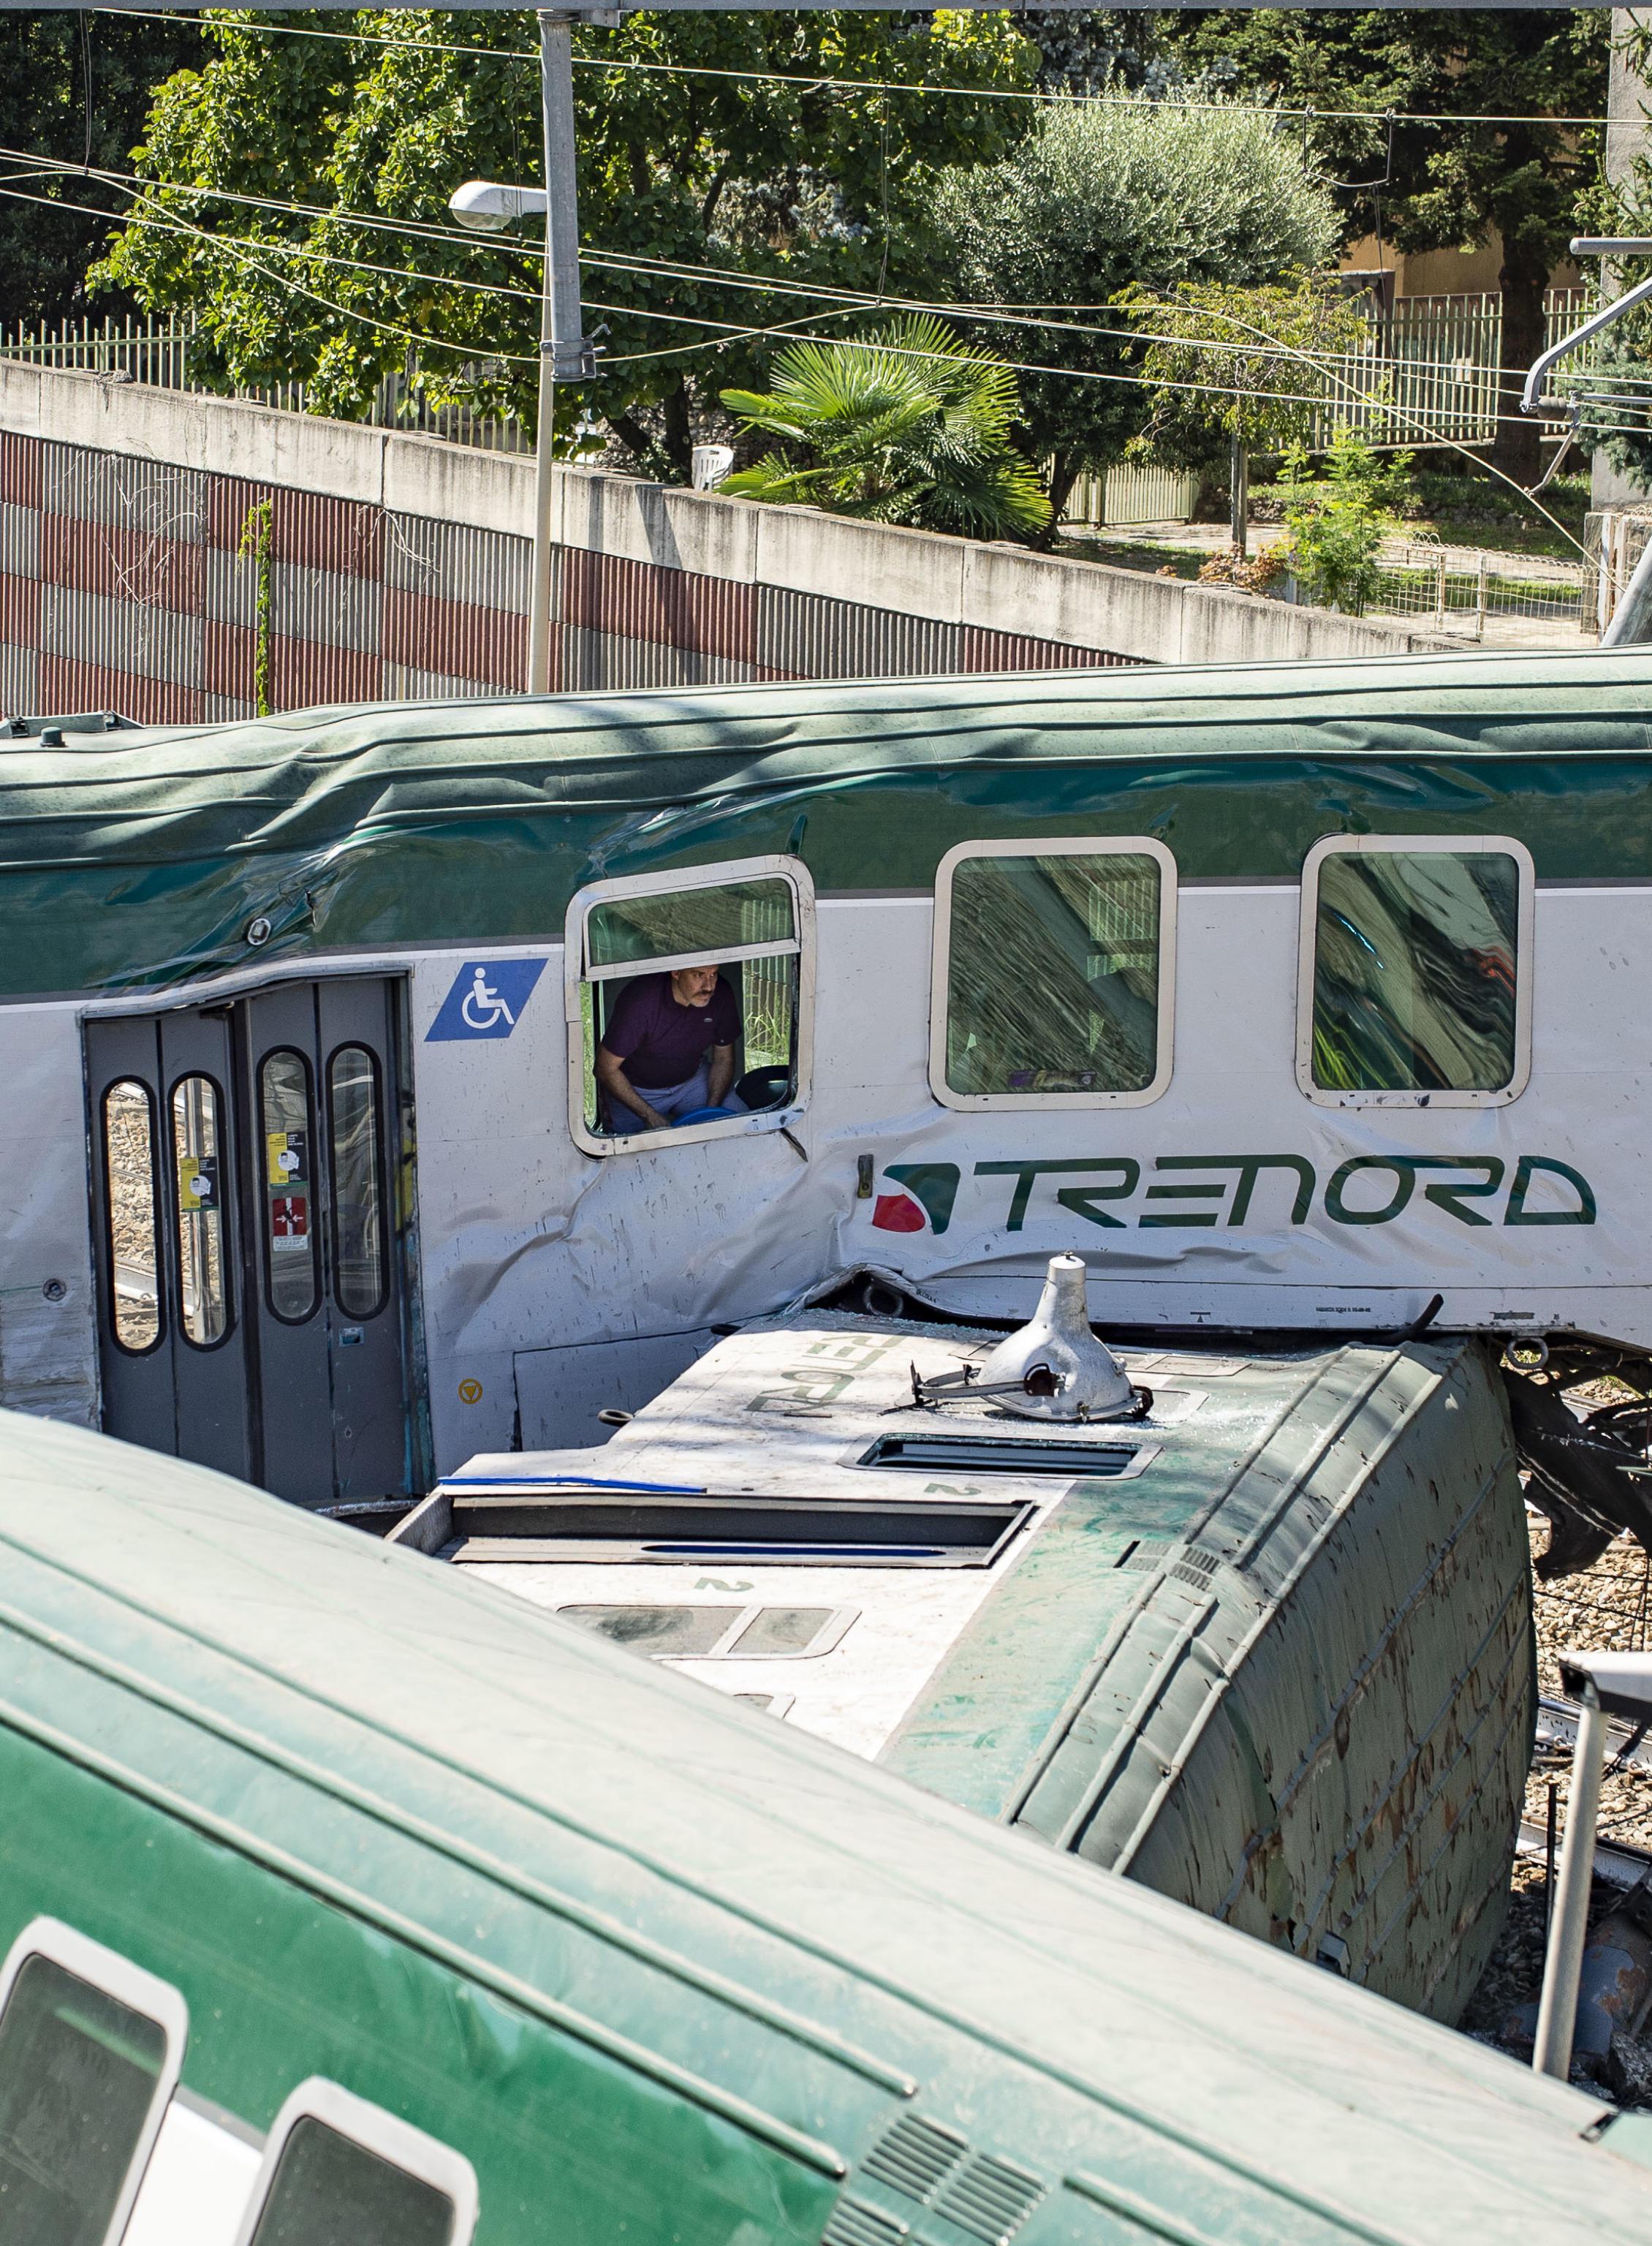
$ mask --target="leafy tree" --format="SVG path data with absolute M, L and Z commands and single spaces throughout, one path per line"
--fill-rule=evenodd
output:
M 959 293 L 976 303 L 1049 315 L 1064 323 L 1016 329 L 1017 359 L 1064 372 L 1023 374 L 1022 413 L 1033 451 L 1050 465 L 1050 495 L 1057 522 L 1075 479 L 1084 471 L 1104 472 L 1146 425 L 1152 403 L 1138 382 L 1143 354 L 1132 323 L 1111 308 L 1132 284 L 1166 296 L 1190 281 L 1242 287 L 1281 282 L 1324 266 L 1338 231 L 1329 196 L 1305 172 L 1298 146 L 1266 117 L 1224 105 L 1198 113 L 1124 94 L 1044 108 L 1023 142 L 1002 160 L 947 172 L 935 195 L 932 251 L 937 279 L 949 273 Z
M 142 19 L 88 10 L 0 10 L 0 145 L 9 151 L 124 170 L 156 85 L 201 50 L 201 29 L 191 17 Z M 15 184 L 58 207 L 0 197 L 0 328 L 86 312 L 85 271 L 105 240 L 109 221 L 66 207 L 71 203 L 105 208 L 112 216 L 125 207 L 125 198 L 98 180 L 78 175 L 15 178 Z
M 784 450 L 725 480 L 724 491 L 760 500 L 818 505 L 837 514 L 993 537 L 1022 534 L 1044 527 L 1050 512 L 1034 470 L 1015 449 L 1010 433 L 1016 414 L 1016 377 L 1000 361 L 962 343 L 943 321 L 910 315 L 870 333 L 861 344 L 796 344 L 778 355 L 769 395 L 726 389 L 722 402 L 750 428 L 780 440 Z
M 1518 411 L 1519 386 L 1544 341 L 1543 293 L 1575 227 L 1579 201 L 1599 168 L 1599 133 L 1565 121 L 1605 113 L 1610 19 L 1608 10 L 1224 10 L 1166 20 L 1162 37 L 1191 74 L 1221 77 L 1237 91 L 1320 112 L 1301 130 L 1336 188 L 1346 238 L 1376 229 L 1401 251 L 1472 246 L 1501 236 L 1502 408 L 1491 458 L 1497 467 L 1528 488 L 1539 475 L 1540 425 Z M 1340 109 L 1369 113 L 1340 119 L 1322 113 Z M 1408 113 L 1441 122 L 1402 122 Z
M 1132 448 L 1166 465 L 1203 470 L 1231 439 L 1246 452 L 1280 453 L 1310 441 L 1317 417 L 1339 392 L 1370 388 L 1360 362 L 1370 329 L 1358 307 L 1322 277 L 1305 277 L 1290 287 L 1275 284 L 1241 289 L 1225 282 L 1187 282 L 1166 295 L 1138 286 L 1121 293 L 1118 307 L 1138 319 L 1147 342 L 1142 356 L 1142 379 L 1152 402 L 1148 419 Z
M 459 398 L 533 416 L 537 380 L 539 260 L 513 237 L 459 240 L 391 234 L 358 221 L 357 212 L 448 228 L 448 193 L 472 175 L 533 184 L 540 178 L 539 89 L 533 15 L 391 10 L 285 19 L 394 42 L 264 37 L 241 16 L 210 18 L 213 59 L 162 86 L 149 119 L 140 165 L 159 185 L 148 209 L 197 230 L 179 235 L 137 221 L 119 238 L 104 270 L 152 306 L 195 306 L 210 338 L 207 373 L 225 385 L 300 378 L 320 411 L 356 414 L 419 337 L 417 378 L 433 404 Z M 740 276 L 875 291 L 887 279 L 893 235 L 922 202 L 937 167 L 977 152 L 997 154 L 1018 125 L 1018 104 L 932 98 L 905 89 L 928 83 L 1017 87 L 1031 75 L 1033 51 L 1003 17 L 959 12 L 922 21 L 825 11 L 756 15 L 696 11 L 630 17 L 618 31 L 575 27 L 575 51 L 607 65 L 574 70 L 588 330 L 605 322 L 606 363 L 596 383 L 558 394 L 562 442 L 583 413 L 604 420 L 648 469 L 686 477 L 703 386 L 760 376 L 761 345 L 735 339 L 713 348 L 717 330 L 799 323 L 821 309 L 796 296 L 732 285 Z M 203 186 L 318 207 L 323 217 L 232 206 L 194 191 Z M 846 92 L 808 81 L 828 77 L 889 81 L 896 91 Z M 438 51 L 432 41 L 486 50 L 479 57 Z
M 1287 453 L 1284 473 L 1276 487 L 1288 537 L 1289 563 L 1315 601 L 1357 615 L 1377 588 L 1381 540 L 1397 526 L 1392 504 L 1403 496 L 1412 461 L 1409 452 L 1394 455 L 1385 465 L 1367 444 L 1346 430 L 1336 432 L 1322 478 L 1309 478 L 1306 453 L 1298 446 Z

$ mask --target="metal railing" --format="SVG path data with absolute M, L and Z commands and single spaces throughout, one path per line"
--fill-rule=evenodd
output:
M 1097 528 L 1129 527 L 1190 521 L 1198 487 L 1198 478 L 1190 473 L 1132 464 L 1110 469 L 1104 477 L 1084 473 L 1077 479 L 1068 500 L 1064 519 L 1067 523 Z
M 1500 296 L 1487 292 L 1399 298 L 1386 314 L 1373 307 L 1363 349 L 1337 364 L 1329 380 L 1326 402 L 1315 415 L 1312 448 L 1322 449 L 1340 425 L 1384 448 L 1424 447 L 1442 439 L 1469 445 L 1489 443 L 1496 434 L 1502 322 Z M 1563 337 L 1594 308 L 1594 292 L 1579 288 L 1547 290 L 1545 299 L 1545 345 Z M 1512 395 L 1504 399 L 1505 415 L 1518 412 L 1518 400 Z
M 1593 627 L 1594 616 L 1587 609 L 1586 574 L 1582 565 L 1444 545 L 1435 541 L 1395 539 L 1384 541 L 1379 557 L 1381 574 L 1377 591 L 1363 605 L 1363 614 L 1431 618 L 1437 630 L 1483 636 L 1487 616 L 1506 616 Z
M 202 391 L 214 389 L 194 373 L 196 323 L 192 316 L 139 319 L 105 316 L 100 321 L 88 316 L 0 332 L 0 355 L 44 365 L 81 371 L 182 391 Z M 418 387 L 416 365 L 382 377 L 362 419 L 371 425 L 399 428 L 492 451 L 532 453 L 533 436 L 514 416 L 480 412 L 462 405 L 432 408 Z M 296 380 L 265 385 L 241 385 L 228 394 L 282 411 L 309 412 L 307 385 Z

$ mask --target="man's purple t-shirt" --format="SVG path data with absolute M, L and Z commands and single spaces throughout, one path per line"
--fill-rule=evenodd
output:
M 710 1046 L 734 1045 L 740 1033 L 740 1010 L 731 988 L 720 975 L 708 1005 L 684 1007 L 673 996 L 670 972 L 645 976 L 626 984 L 602 1034 L 602 1045 L 623 1065 L 631 1085 L 643 1090 L 663 1089 L 691 1079 Z

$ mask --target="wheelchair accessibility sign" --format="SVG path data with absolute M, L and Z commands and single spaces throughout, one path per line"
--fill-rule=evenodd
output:
M 453 982 L 427 1034 L 426 1042 L 509 1038 L 546 966 L 543 958 L 466 962 Z

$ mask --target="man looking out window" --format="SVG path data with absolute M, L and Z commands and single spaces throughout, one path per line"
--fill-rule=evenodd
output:
M 738 1000 L 714 965 L 651 974 L 627 983 L 605 1029 L 595 1056 L 595 1075 L 608 1109 L 609 1130 L 616 1136 L 667 1128 L 676 1120 L 706 1107 L 743 1113 L 744 1104 L 731 1095 L 737 1045 L 743 1028 Z

